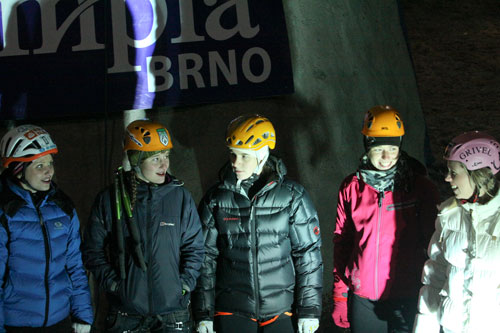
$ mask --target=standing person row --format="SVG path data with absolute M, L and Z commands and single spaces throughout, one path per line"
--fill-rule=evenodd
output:
M 0 143 L 2 164 L 5 169 L 1 176 L 0 207 L 0 278 L 2 282 L 0 290 L 0 332 L 89 333 L 93 319 L 93 315 L 87 277 L 83 267 L 80 250 L 80 224 L 72 201 L 53 183 L 54 171 L 53 155 L 59 152 L 50 135 L 42 128 L 31 125 L 21 125 L 7 132 Z
M 441 329 L 446 333 L 487 333 L 500 332 L 500 183 L 499 179 L 500 163 L 500 144 L 496 139 L 484 133 L 475 131 L 462 134 L 453 139 L 446 149 L 444 158 L 447 162 L 448 171 L 445 179 L 450 185 L 454 195 L 440 205 L 434 233 L 428 249 L 429 258 L 425 264 L 422 276 L 423 286 L 420 291 L 419 310 L 415 323 L 415 333 L 439 333 Z
M 318 328 L 321 311 L 323 266 L 320 249 L 321 243 L 318 216 L 309 195 L 301 185 L 286 178 L 286 169 L 282 161 L 269 153 L 276 145 L 276 134 L 272 123 L 266 118 L 259 115 L 239 116 L 229 124 L 226 135 L 226 145 L 229 149 L 230 162 L 223 167 L 220 173 L 220 181 L 206 193 L 199 207 L 205 241 L 206 254 L 197 288 L 193 298 L 193 311 L 198 324 L 198 332 L 203 333 L 269 333 L 273 332 L 280 333 L 294 332 L 292 317 L 298 317 L 298 333 L 313 333 Z
M 418 291 L 420 287 L 419 277 L 425 258 L 425 250 L 432 234 L 438 200 L 438 190 L 427 177 L 425 167 L 401 149 L 404 133 L 404 124 L 398 112 L 390 106 L 375 106 L 366 113 L 362 131 L 365 149 L 357 171 L 344 179 L 339 189 L 336 223 L 334 235 L 334 279 L 333 294 L 334 306 L 332 317 L 337 326 L 351 329 L 353 333 L 411 332 L 416 312 Z
M 97 196 L 86 231 L 83 252 L 85 265 L 94 275 L 99 285 L 107 294 L 110 308 L 106 321 L 105 332 L 156 332 L 160 333 L 179 332 L 191 332 L 192 326 L 188 305 L 198 277 L 204 254 L 204 247 L 200 221 L 193 199 L 181 182 L 168 173 L 170 152 L 173 146 L 168 130 L 161 124 L 147 120 L 136 120 L 127 126 L 124 145 L 132 170 L 128 172 L 118 169 L 113 186 L 104 190 Z

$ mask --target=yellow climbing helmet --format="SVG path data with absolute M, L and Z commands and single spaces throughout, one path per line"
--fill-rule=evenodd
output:
M 397 110 L 388 105 L 381 105 L 370 108 L 365 115 L 362 132 L 366 137 L 400 137 L 405 134 L 404 125 L 402 120 Z
M 244 149 L 258 150 L 267 145 L 271 149 L 275 149 L 276 139 L 275 130 L 271 122 L 267 118 L 257 114 L 238 117 L 229 123 L 226 133 L 226 143 L 228 147 Z
M 124 141 L 124 151 L 134 150 L 147 152 L 160 151 L 173 148 L 173 146 L 169 132 L 162 124 L 154 122 L 150 120 L 135 120 L 128 125 L 126 131 Z

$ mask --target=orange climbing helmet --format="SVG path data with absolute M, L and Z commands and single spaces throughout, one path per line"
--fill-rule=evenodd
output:
M 169 132 L 162 124 L 146 119 L 136 120 L 132 122 L 127 126 L 124 141 L 124 151 L 134 150 L 147 152 L 160 151 L 173 148 L 173 146 Z
M 404 125 L 402 120 L 397 110 L 388 105 L 381 105 L 370 108 L 365 115 L 362 132 L 366 137 L 400 137 L 405 134 Z
M 265 146 L 268 146 L 270 150 L 275 148 L 276 140 L 275 130 L 271 122 L 267 118 L 257 114 L 251 115 L 241 116 L 234 119 L 228 126 L 226 133 L 226 143 L 228 147 L 244 149 L 258 150 Z

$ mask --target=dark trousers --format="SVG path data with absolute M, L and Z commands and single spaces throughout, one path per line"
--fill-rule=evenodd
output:
M 294 330 L 291 317 L 284 315 L 280 316 L 277 320 L 264 326 L 259 326 L 259 323 L 249 318 L 236 315 L 220 315 L 222 316 L 215 316 L 214 329 L 217 333 L 288 333 L 294 333 Z
M 120 312 L 110 312 L 107 317 L 106 322 L 106 328 L 105 332 L 112 333 L 121 333 L 125 332 L 130 333 L 179 333 L 184 332 L 188 333 L 192 332 L 192 323 L 190 318 L 190 314 L 188 310 L 182 310 L 164 315 L 146 316 L 127 314 Z
M 394 299 L 381 301 L 373 301 L 352 294 L 350 295 L 349 316 L 349 321 L 351 325 L 351 333 L 404 333 L 411 332 L 413 328 L 413 324 L 417 310 L 417 298 Z
M 5 326 L 6 332 L 9 333 L 72 333 L 72 325 L 71 321 L 69 317 L 52 326 L 46 327 L 15 327 Z

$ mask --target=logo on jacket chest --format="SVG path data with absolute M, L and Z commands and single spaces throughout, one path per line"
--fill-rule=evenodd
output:
M 171 227 L 175 226 L 175 223 L 169 222 L 161 221 L 159 225 L 161 226 L 159 227 Z

